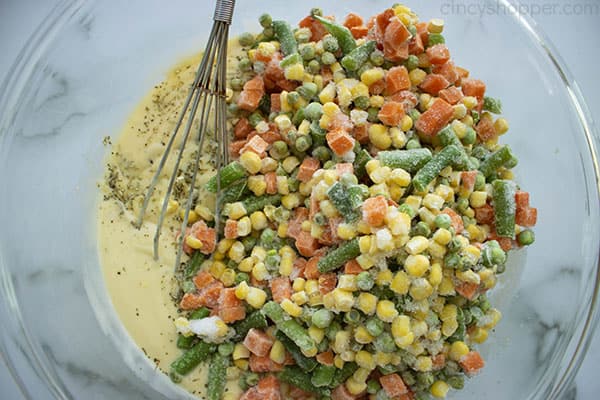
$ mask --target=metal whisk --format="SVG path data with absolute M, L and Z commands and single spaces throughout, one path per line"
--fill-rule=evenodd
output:
M 215 166 L 217 173 L 217 194 L 220 190 L 220 170 L 222 166 L 228 163 L 228 138 L 226 124 L 226 69 L 228 36 L 234 8 L 235 0 L 217 0 L 213 20 L 213 25 L 203 57 L 173 132 L 168 142 L 155 174 L 146 193 L 137 223 L 139 229 L 141 225 L 150 200 L 177 136 L 187 116 L 182 140 L 166 193 L 163 200 L 154 237 L 154 258 L 157 259 L 160 234 L 184 149 L 188 140 L 193 123 L 199 110 L 197 139 L 198 145 L 193 172 L 179 239 L 175 267 L 176 269 L 180 263 L 185 230 L 187 226 L 189 215 L 193 200 L 193 190 L 211 115 L 214 119 L 215 138 L 218 148 L 216 155 Z M 219 219 L 216 218 L 216 231 L 219 232 Z M 219 205 L 217 201 L 215 215 L 219 215 Z

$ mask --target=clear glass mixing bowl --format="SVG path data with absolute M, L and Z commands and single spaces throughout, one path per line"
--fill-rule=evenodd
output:
M 104 288 L 98 258 L 96 228 L 97 182 L 101 179 L 107 147 L 102 145 L 103 137 L 116 134 L 137 102 L 181 56 L 201 50 L 209 32 L 213 3 L 194 0 L 81 1 L 64 0 L 44 21 L 22 52 L 0 92 L 0 296 L 0 347 L 3 357 L 27 399 L 169 399 L 191 397 L 161 374 L 133 343 L 116 316 Z M 509 10 L 509 3 L 487 2 L 498 11 L 482 16 L 456 13 L 445 3 L 413 1 L 410 5 L 425 19 L 441 16 L 447 21 L 446 37 L 456 61 L 487 82 L 490 94 L 502 98 L 512 129 L 505 139 L 519 155 L 518 179 L 530 192 L 539 212 L 536 244 L 525 252 L 511 256 L 511 264 L 494 296 L 505 317 L 484 348 L 488 367 L 462 391 L 452 394 L 453 399 L 557 399 L 573 377 L 586 350 L 595 323 L 598 284 L 599 212 L 597 141 L 584 103 L 564 64 L 529 19 Z M 276 17 L 296 21 L 315 5 L 341 17 L 351 10 L 368 16 L 392 4 L 389 0 L 302 1 L 298 2 L 240 0 L 237 4 L 232 33 L 258 29 L 256 17 L 266 9 Z

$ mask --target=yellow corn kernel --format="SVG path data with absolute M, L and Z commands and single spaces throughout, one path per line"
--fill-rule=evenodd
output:
M 375 260 L 370 255 L 366 254 L 362 254 L 356 258 L 357 263 L 358 262 L 362 269 L 367 270 L 374 266 L 375 264 Z
M 427 271 L 429 269 L 430 263 L 429 259 L 426 256 L 419 254 L 415 255 L 410 255 L 406 258 L 404 267 L 408 274 L 414 277 L 420 277 L 424 275 Z
M 469 353 L 469 348 L 464 342 L 460 341 L 456 341 L 450 346 L 450 350 L 448 354 L 448 355 L 450 359 L 458 362 L 461 358 Z
M 418 278 L 413 281 L 409 292 L 412 298 L 416 300 L 423 300 L 428 298 L 433 292 L 433 288 L 429 282 L 429 281 L 423 278 Z
M 291 210 L 299 206 L 301 202 L 300 196 L 296 193 L 292 193 L 282 197 L 281 202 L 281 203 L 286 209 Z
M 356 275 L 348 274 L 341 274 L 338 279 L 337 288 L 349 291 L 354 291 L 358 289 L 356 279 Z
M 487 198 L 487 192 L 485 191 L 475 191 L 471 193 L 469 200 L 470 206 L 474 208 L 477 208 L 485 206 Z
M 465 117 L 467 112 L 467 108 L 466 107 L 464 104 L 457 104 L 453 106 L 453 118 L 457 119 L 461 119 Z
M 325 336 L 325 330 L 317 327 L 313 325 L 310 325 L 308 329 L 308 333 L 311 338 L 318 344 L 321 343 Z
M 405 315 L 398 315 L 392 322 L 391 327 L 391 331 L 394 338 L 402 337 L 407 335 L 411 332 L 410 325 L 410 318 Z
M 404 203 L 408 205 L 414 210 L 418 210 L 421 206 L 422 201 L 422 197 L 417 195 L 411 195 L 406 198 Z
M 295 280 L 294 278 L 292 285 L 292 289 L 296 292 L 304 291 L 306 282 L 306 280 L 302 278 L 296 278 Z
M 400 129 L 404 132 L 406 132 L 413 128 L 413 120 L 407 115 L 405 115 L 402 119 L 400 125 Z
M 330 117 L 332 117 L 340 111 L 338 105 L 332 102 L 325 102 L 323 105 L 322 110 L 324 115 L 326 115 Z M 332 86 L 335 92 L 336 86 L 336 85 L 331 83 L 327 86 Z
M 362 82 L 363 83 L 368 86 L 370 86 L 375 83 L 382 79 L 384 77 L 384 73 L 383 69 L 379 68 L 372 68 L 363 72 L 360 77 Z
M 235 345 L 232 355 L 232 359 L 234 360 L 238 360 L 242 359 L 249 358 L 250 354 L 249 350 L 243 345 L 243 344 L 239 343 Z
M 355 357 L 355 361 L 357 365 L 361 368 L 363 368 L 369 371 L 370 371 L 376 368 L 376 363 L 372 354 L 364 350 L 361 350 L 356 353 Z
M 492 309 L 488 310 L 482 322 L 484 322 L 483 328 L 487 329 L 488 330 L 492 329 L 495 327 L 502 317 L 502 315 L 500 311 L 496 309 L 492 308 Z
M 417 68 L 411 71 L 410 70 L 409 76 L 411 83 L 413 86 L 417 86 L 422 83 L 427 75 L 427 73 L 423 70 L 419 68 Z
M 301 229 L 306 232 L 309 232 L 311 229 L 312 225 L 311 221 L 307 220 L 301 223 Z
M 342 312 L 348 312 L 351 310 L 354 303 L 354 298 L 352 292 L 337 288 L 332 291 L 335 304 L 335 310 Z
M 302 314 L 302 307 L 299 306 L 290 300 L 288 299 L 284 299 L 280 304 L 281 308 L 288 314 L 293 317 L 300 317 Z
M 280 275 L 285 276 L 289 276 L 292 274 L 293 270 L 293 266 L 294 256 L 293 256 L 289 254 L 284 254 L 281 258 L 281 259 L 279 267 L 279 271 Z
M 451 279 L 447 277 L 443 277 L 438 289 L 440 295 L 445 296 L 453 295 L 455 292 L 454 288 L 454 284 Z
M 332 348 L 335 353 L 340 354 L 347 350 L 349 346 L 350 342 L 350 333 L 347 331 L 341 330 L 336 333 L 333 343 Z
M 369 174 L 377 168 L 379 168 L 381 165 L 380 161 L 376 159 L 374 159 L 369 161 L 368 161 L 366 165 L 365 166 L 366 172 Z
M 287 178 L 284 176 L 277 176 L 276 179 L 276 184 L 278 193 L 282 195 L 286 195 L 289 194 L 289 187 Z
M 480 227 L 474 224 L 473 224 L 466 226 L 466 229 L 469 234 L 469 236 L 471 240 L 476 242 L 480 242 L 484 241 L 487 235 L 486 234 Z
M 283 343 L 278 340 L 276 340 L 273 344 L 270 351 L 269 355 L 270 359 L 276 363 L 281 364 L 283 364 L 285 360 L 286 355 L 286 351 L 284 346 Z
M 369 188 L 369 191 L 370 197 L 373 197 L 381 195 L 385 197 L 389 197 L 389 192 L 388 188 L 386 184 L 375 184 Z
M 356 237 L 357 232 L 354 226 L 346 223 L 341 223 L 340 225 L 339 223 L 337 230 L 337 234 L 341 239 L 346 240 L 350 240 Z
M 441 265 L 438 263 L 433 263 L 430 270 L 429 277 L 429 283 L 433 286 L 437 286 L 441 283 L 442 279 L 443 278 Z
M 384 366 L 389 364 L 392 363 L 392 354 L 390 353 L 386 353 L 379 351 L 377 351 L 374 356 L 375 361 L 377 366 Z
M 390 178 L 392 171 L 389 167 L 385 166 L 374 169 L 369 175 L 369 176 L 374 183 L 376 184 L 380 184 L 385 182 Z
M 441 197 L 436 194 L 428 193 L 423 199 L 422 204 L 426 207 L 431 210 L 439 210 L 443 207 L 444 203 L 444 198 Z
M 410 280 L 407 274 L 403 271 L 398 271 L 395 275 L 391 282 L 390 287 L 391 290 L 398 294 L 403 295 L 407 294 L 409 290 L 410 284 Z
M 252 175 L 256 174 L 260 171 L 261 167 L 261 159 L 259 155 L 251 151 L 245 151 L 240 155 L 239 160 L 240 164 Z
M 439 316 L 442 321 L 444 321 L 452 319 L 456 319 L 457 315 L 457 306 L 453 304 L 446 304 L 443 308 Z
M 392 322 L 398 315 L 398 311 L 396 310 L 393 302 L 388 300 L 380 300 L 377 304 L 376 313 L 379 319 L 386 322 Z
M 410 231 L 411 227 L 411 219 L 409 215 L 401 212 L 397 217 L 388 222 L 388 226 L 392 234 L 398 236 L 398 235 L 403 236 L 408 235 Z
M 339 369 L 342 369 L 345 363 L 342 358 L 338 355 L 337 354 L 334 358 L 334 366 Z
M 241 300 L 244 300 L 249 292 L 249 288 L 248 284 L 244 281 L 243 281 L 237 285 L 234 292 L 237 298 Z
M 175 212 L 179 208 L 179 204 L 176 200 L 172 199 L 170 199 L 168 203 L 167 210 L 166 209 L 167 214 L 171 214 Z
M 233 285 L 235 281 L 236 273 L 233 269 L 227 268 L 221 275 L 220 280 L 223 284 L 224 286 L 228 287 L 233 286 Z
M 238 270 L 242 271 L 243 272 L 251 272 L 254 266 L 256 260 L 252 257 L 245 257 L 238 265 Z
M 357 302 L 357 308 L 364 313 L 368 315 L 374 314 L 376 310 L 378 298 L 374 295 L 370 293 L 365 292 L 361 292 L 358 297 Z
M 366 382 L 358 382 L 354 379 L 352 377 L 347 380 L 345 384 L 347 389 L 350 394 L 354 395 L 358 395 L 364 391 L 366 390 L 367 386 Z
M 226 207 L 227 215 L 231 218 L 236 220 L 246 215 L 247 213 L 245 208 L 242 202 L 233 202 L 235 203 L 231 203 Z
M 252 270 L 252 275 L 255 279 L 260 281 L 269 279 L 270 275 L 264 263 L 262 262 L 257 262 L 254 266 Z
M 192 235 L 188 235 L 185 239 L 185 242 L 190 248 L 195 249 L 197 250 L 202 248 L 203 244 L 201 240 L 197 239 L 196 237 Z
M 460 121 L 471 128 L 474 124 L 474 120 L 472 116 L 470 115 L 467 115 Z
M 443 322 L 442 327 L 442 334 L 447 337 L 451 336 L 455 332 L 458 327 L 458 323 L 455 318 L 451 320 L 448 320 Z
M 285 158 L 281 164 L 283 169 L 288 173 L 291 173 L 300 163 L 300 162 L 297 157 L 293 156 L 289 156 Z
M 332 292 L 329 292 L 322 296 L 322 299 L 323 305 L 326 309 L 331 310 L 335 310 L 335 300 L 334 296 Z
M 371 239 L 370 235 L 364 235 L 366 236 L 361 236 L 359 239 L 359 247 L 361 254 L 365 254 L 370 252 L 369 251 L 371 247 Z
M 473 263 L 471 264 L 476 264 L 480 257 L 481 253 L 480 249 L 477 247 L 473 245 L 467 245 L 462 251 L 463 256 L 465 256 Z
M 434 397 L 439 398 L 445 398 L 450 388 L 448 384 L 441 380 L 437 380 L 430 388 L 430 392 Z
M 367 330 L 364 326 L 358 326 L 354 331 L 354 338 L 356 342 L 362 344 L 366 344 L 371 343 L 374 339 L 374 338 Z
M 474 108 L 478 105 L 478 101 L 476 97 L 470 96 L 466 96 L 462 98 L 462 103 L 470 110 Z
M 443 228 L 439 228 L 434 234 L 433 236 L 433 240 L 441 245 L 447 245 L 452 239 L 452 235 L 449 230 Z
M 370 104 L 371 107 L 380 108 L 384 105 L 385 100 L 383 96 L 377 95 L 373 95 L 375 96 L 371 96 L 369 100 Z
M 388 177 L 389 181 L 390 181 L 402 187 L 406 187 L 410 184 L 411 180 L 411 176 L 408 172 L 403 169 L 399 168 L 396 168 L 392 170 Z
M 223 239 L 218 243 L 217 247 L 217 251 L 222 253 L 226 253 L 231 247 L 235 240 L 231 239 Z
M 432 370 L 433 365 L 432 358 L 428 356 L 421 356 L 417 358 L 417 359 L 414 366 L 415 370 L 422 372 L 428 372 Z
M 386 285 L 386 286 L 390 284 L 393 278 L 393 274 L 392 271 L 386 269 L 378 272 L 375 280 L 376 284 L 381 286 Z
M 501 135 L 505 133 L 509 130 L 509 125 L 508 121 L 504 118 L 498 118 L 494 123 L 495 132 Z
M 319 286 L 318 281 L 314 279 L 310 279 L 305 282 L 304 289 L 309 296 L 314 295 L 312 294 L 320 293 L 319 290 Z
M 284 74 L 286 79 L 291 80 L 293 80 L 302 81 L 305 72 L 302 63 L 296 63 L 284 69 Z
M 415 236 L 408 241 L 405 246 L 406 251 L 411 255 L 417 255 L 425 251 L 429 247 L 429 242 L 427 238 L 423 236 Z M 420 257 L 418 261 L 422 264 L 425 264 L 426 256 L 424 261 Z M 416 262 L 415 257 L 410 261 Z M 412 275 L 415 276 L 423 276 L 422 275 Z
M 237 235 L 238 237 L 242 237 L 246 236 L 250 234 L 252 230 L 252 224 L 250 219 L 247 215 L 238 220 L 237 229 Z
M 388 132 L 388 128 L 383 125 L 379 124 L 372 124 L 369 128 L 368 132 L 371 143 L 379 149 L 382 150 L 388 149 L 392 145 L 392 140 Z
M 309 298 L 305 291 L 298 291 L 300 292 L 296 292 L 291 295 L 291 299 L 296 305 L 301 306 L 305 304 L 309 301 Z
M 263 196 L 266 191 L 266 182 L 263 175 L 255 175 L 253 176 L 249 176 L 248 179 L 248 189 L 253 192 L 256 196 Z
M 222 274 L 226 268 L 226 265 L 221 261 L 214 261 L 210 266 L 209 271 L 211 274 L 215 279 L 219 279 Z
M 232 244 L 232 245 L 227 254 L 229 258 L 237 263 L 239 263 L 244 258 L 245 252 L 244 246 L 241 242 L 237 241 Z
M 487 340 L 488 336 L 488 332 L 489 331 L 484 328 L 479 327 L 475 327 L 471 333 L 469 334 L 469 338 L 474 342 L 479 344 L 483 343 Z
M 332 218 L 336 216 L 337 216 L 337 210 L 331 201 L 327 200 L 324 200 L 320 202 L 320 208 L 322 213 L 328 218 Z
M 250 287 L 247 295 L 245 301 L 251 306 L 256 309 L 260 308 L 264 305 L 267 296 L 265 291 L 259 288 L 254 287 Z

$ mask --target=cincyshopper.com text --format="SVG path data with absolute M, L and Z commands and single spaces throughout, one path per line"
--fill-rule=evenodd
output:
M 474 1 L 461 1 L 452 0 L 441 3 L 440 10 L 443 15 L 468 15 L 473 16 L 508 15 L 516 11 L 521 14 L 527 14 L 533 17 L 538 16 L 571 16 L 600 15 L 600 2 L 596 1 L 590 2 L 576 2 L 570 1 L 550 3 L 538 2 L 517 2 L 510 6 L 498 3 L 486 3 Z

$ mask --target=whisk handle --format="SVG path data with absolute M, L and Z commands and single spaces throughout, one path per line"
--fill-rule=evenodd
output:
M 234 8 L 235 0 L 217 0 L 216 2 L 215 11 L 213 19 L 217 21 L 225 22 L 227 24 L 231 24 Z

